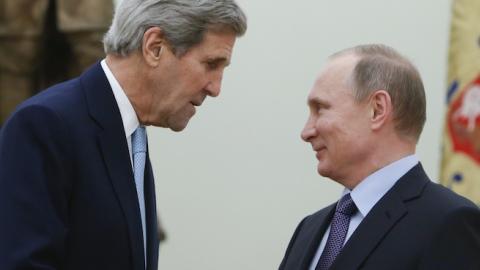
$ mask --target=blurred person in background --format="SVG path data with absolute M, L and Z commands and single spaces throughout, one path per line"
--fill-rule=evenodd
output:
M 19 103 L 31 96 L 41 89 L 62 81 L 78 76 L 83 70 L 104 57 L 102 38 L 111 23 L 113 14 L 113 0 L 0 0 L 0 126 Z

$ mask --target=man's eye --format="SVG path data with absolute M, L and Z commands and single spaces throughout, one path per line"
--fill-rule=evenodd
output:
M 209 69 L 214 69 L 218 68 L 218 64 L 219 66 L 218 62 L 214 61 L 210 62 L 207 62 L 207 65 Z
M 330 106 L 328 104 L 322 103 L 318 103 L 317 105 L 316 103 L 315 110 L 316 108 L 317 112 L 321 112 L 326 110 L 327 108 L 328 110 Z

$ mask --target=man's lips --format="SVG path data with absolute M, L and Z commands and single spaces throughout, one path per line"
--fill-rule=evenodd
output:
M 194 106 L 201 106 L 203 102 L 204 99 L 200 99 L 202 100 L 193 101 L 189 102 Z
M 322 158 L 321 157 L 322 152 L 326 150 L 326 147 L 316 147 L 318 148 L 314 148 L 314 150 L 316 153 L 316 158 L 318 159 Z
M 324 146 L 313 146 L 312 149 L 313 147 L 313 151 L 318 152 L 326 149 L 326 147 Z

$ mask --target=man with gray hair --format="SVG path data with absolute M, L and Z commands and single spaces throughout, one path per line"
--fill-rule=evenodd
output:
M 335 181 L 345 187 L 339 201 L 303 219 L 292 236 L 279 270 L 305 270 L 402 269 L 480 269 L 480 211 L 473 203 L 445 188 L 430 181 L 415 154 L 415 149 L 426 119 L 426 104 L 423 83 L 417 70 L 408 60 L 389 47 L 382 45 L 363 45 L 344 50 L 331 56 L 325 68 L 318 77 L 308 97 L 309 116 L 301 135 L 302 139 L 311 144 L 318 161 L 318 173 Z
M 207 96 L 215 97 L 219 95 L 224 68 L 229 64 L 235 40 L 246 32 L 246 16 L 233 0 L 123 0 L 117 8 L 111 27 L 104 39 L 106 58 L 86 71 L 78 78 L 53 86 L 21 104 L 6 122 L 0 134 L 0 269 L 74 269 L 157 270 L 158 244 L 155 191 L 152 170 L 148 154 L 145 126 L 153 125 L 181 132 Z

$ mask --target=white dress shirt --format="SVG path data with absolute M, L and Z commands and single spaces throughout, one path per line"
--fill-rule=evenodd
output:
M 362 181 L 352 190 L 345 188 L 341 195 L 350 194 L 359 211 L 351 217 L 348 230 L 344 244 L 345 244 L 364 218 L 381 198 L 389 191 L 400 178 L 416 165 L 419 161 L 416 155 L 409 155 L 382 168 L 370 175 Z M 330 230 L 330 224 L 325 232 L 315 255 L 309 269 L 314 270 L 325 247 Z
M 105 73 L 108 81 L 111 87 L 117 104 L 119 109 L 125 133 L 126 139 L 128 145 L 129 153 L 132 168 L 133 170 L 132 144 L 131 136 L 134 132 L 140 125 L 138 118 L 134 109 L 131 103 L 126 95 L 124 91 L 106 63 L 105 58 L 101 62 L 101 66 Z M 146 242 L 144 239 L 144 262 L 146 266 Z M 145 236 L 145 231 L 142 226 L 143 233 Z M 145 215 L 145 213 L 142 214 Z
M 113 91 L 114 96 L 119 109 L 122 120 L 129 151 L 131 164 L 133 169 L 132 147 L 131 138 L 133 133 L 140 125 L 135 111 L 124 91 L 121 87 L 119 83 L 114 76 L 104 58 L 101 62 L 101 65 L 106 75 L 108 81 Z

